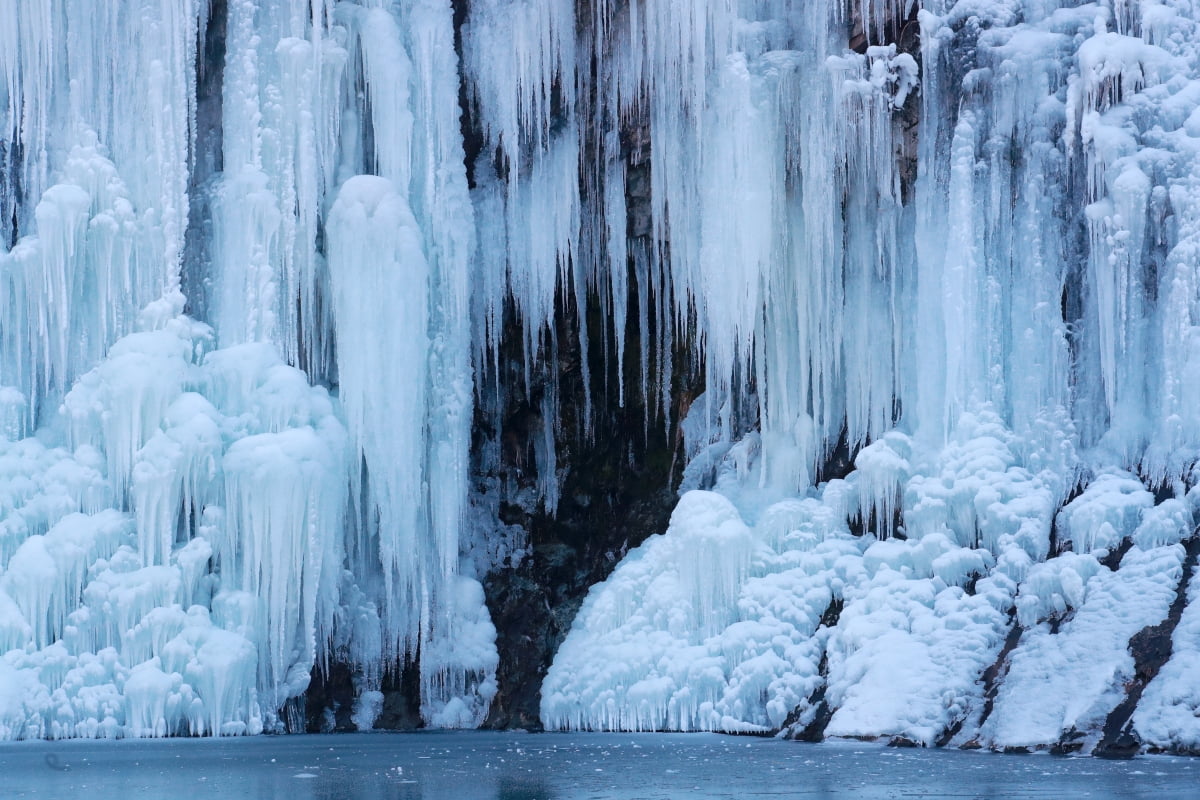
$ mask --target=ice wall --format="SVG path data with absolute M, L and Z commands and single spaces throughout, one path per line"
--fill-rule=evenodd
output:
M 1123 464 L 1143 464 L 1152 483 L 1183 477 L 1198 444 L 1173 386 L 1191 379 L 1191 347 L 1180 343 L 1192 321 L 1189 269 L 1178 266 L 1190 250 L 1184 185 L 1190 180 L 1191 8 L 1157 3 L 1071 6 L 997 3 L 900 3 L 738 3 L 593 5 L 590 18 L 574 21 L 569 4 L 550 3 L 536 15 L 528 2 L 475 3 L 463 31 L 465 67 L 485 142 L 476 167 L 479 227 L 496 246 L 481 254 L 481 327 L 493 341 L 506 293 L 517 306 L 530 360 L 552 327 L 554 294 L 601 293 L 620 353 L 631 301 L 644 310 L 665 293 L 674 325 L 700 344 L 708 387 L 714 395 L 753 394 L 764 442 L 759 482 L 804 491 L 843 433 L 853 450 L 900 424 L 936 449 L 965 412 L 987 404 L 1034 447 L 1051 427 L 1087 448 L 1099 444 Z M 651 231 L 626 231 L 625 182 L 635 134 L 652 154 Z M 516 43 L 492 59 L 495 39 Z
M 1191 533 L 1200 431 L 1197 144 L 1200 128 L 1199 12 L 1189 0 L 1110 1 L 570 0 L 188 0 L 32 0 L 0 8 L 0 476 L 0 683 L 0 729 L 9 737 L 243 732 L 287 726 L 315 668 L 350 665 L 360 727 L 378 714 L 385 672 L 414 667 L 428 724 L 478 725 L 497 689 L 495 636 L 470 559 L 495 520 L 467 526 L 468 474 L 501 445 L 471 441 L 476 406 L 499 417 L 507 396 L 538 396 L 532 505 L 554 514 L 572 449 L 589 438 L 595 405 L 640 396 L 648 425 L 677 426 L 690 463 L 675 520 L 594 591 L 543 686 L 543 720 L 552 727 L 783 729 L 1022 747 L 1099 725 L 1120 699 L 1130 634 L 1161 621 L 1186 562 L 1179 543 Z M 1195 732 L 1162 732 L 1189 696 L 1173 688 L 1182 667 L 1168 665 L 1133 724 L 1156 741 L 1195 741 Z M 561 430 L 558 354 L 567 335 L 579 354 L 580 431 Z M 705 390 L 682 421 L 671 378 L 680 369 L 702 373 Z M 853 462 L 847 475 L 826 474 L 840 452 Z M 1087 686 L 1087 697 L 1064 703 L 1066 686 Z M 1178 658 L 1193 651 L 1182 616 Z
M 1197 378 L 1196 221 L 1197 9 L 1190 3 L 947 2 L 707 4 L 659 26 L 660 3 L 629 4 L 604 27 L 623 114 L 648 116 L 654 173 L 654 231 L 680 326 L 701 340 L 708 391 L 691 411 L 702 428 L 683 488 L 714 490 L 730 502 L 715 516 L 685 494 L 668 530 L 631 553 L 606 583 L 593 589 L 543 685 L 542 720 L 554 728 L 786 730 L 800 736 L 894 736 L 924 744 L 1091 747 L 1134 679 L 1133 635 L 1163 622 L 1173 601 L 1196 511 L 1197 403 L 1185 399 Z M 1195 741 L 1191 729 L 1170 729 L 1195 702 L 1177 683 L 1183 667 L 1166 667 L 1134 723 L 1160 747 Z M 757 406 L 757 424 L 745 435 L 712 411 L 735 406 Z M 855 467 L 844 478 L 819 472 L 838 444 L 847 445 Z M 1188 664 L 1192 647 L 1181 628 L 1178 660 Z M 687 622 L 700 608 L 713 627 Z
M 375 699 L 385 674 L 420 658 L 421 710 L 430 725 L 478 725 L 494 691 L 495 635 L 475 579 L 458 573 L 472 407 L 468 281 L 475 236 L 459 124 L 458 71 L 450 2 L 342 3 L 300 0 L 101 3 L 41 0 L 7 5 L 0 13 L 4 248 L 0 255 L 0 389 L 4 436 L 0 445 L 1 665 L 5 687 L 0 729 L 4 738 L 249 733 L 296 726 L 311 673 L 337 661 L 351 666 L 355 693 Z

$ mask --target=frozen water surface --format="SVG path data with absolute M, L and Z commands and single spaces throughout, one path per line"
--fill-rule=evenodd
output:
M 4 797 L 101 798 L 286 798 L 290 800 L 352 800 L 356 798 L 524 800 L 717 797 L 920 798 L 1176 798 L 1193 797 L 1200 762 L 1181 757 L 1145 756 L 1129 761 L 889 748 L 860 742 L 833 742 L 816 745 L 762 738 L 696 734 L 534 734 L 473 732 L 413 733 L 191 740 L 24 742 L 0 746 Z

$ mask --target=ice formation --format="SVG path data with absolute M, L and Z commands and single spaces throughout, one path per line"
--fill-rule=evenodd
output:
M 669 286 L 704 338 L 708 405 L 683 423 L 691 459 L 683 485 L 725 497 L 684 495 L 664 536 L 653 536 L 591 592 L 543 685 L 542 715 L 548 727 L 789 731 L 795 735 L 894 736 L 922 744 L 975 743 L 993 747 L 1092 746 L 1135 680 L 1134 635 L 1166 622 L 1186 563 L 1182 546 L 1196 526 L 1198 313 L 1195 184 L 1200 93 L 1196 6 L 1187 2 L 947 2 L 817 4 L 802 15 L 792 3 L 706 4 L 702 39 L 686 24 L 657 28 L 656 4 L 631 4 L 604 35 L 650 42 L 616 78 L 632 113 L 649 114 L 654 142 L 672 141 L 672 153 L 655 152 L 655 221 L 670 233 Z M 1185 675 L 1196 648 L 1190 604 L 1175 631 L 1171 658 L 1146 686 L 1130 730 L 1154 747 L 1196 747 L 1196 695 Z M 758 407 L 751 430 L 711 414 L 739 396 Z M 850 474 L 825 481 L 820 468 L 840 443 L 856 453 Z
M 468 280 L 474 233 L 460 130 L 453 23 L 448 1 L 373 5 L 290 1 L 87 3 L 41 0 L 0 10 L 4 251 L 0 258 L 0 410 L 0 586 L 0 733 L 4 738 L 252 733 L 289 724 L 314 670 L 337 660 L 353 665 L 362 725 L 373 721 L 383 674 L 421 656 L 422 707 L 431 725 L 478 725 L 494 691 L 495 635 L 476 580 L 458 572 L 459 538 L 465 507 L 471 392 Z M 224 58 L 206 57 L 214 31 Z
M 518 338 L 524 388 L 544 381 L 533 445 L 538 505 L 553 514 L 564 468 L 556 379 L 561 336 L 578 343 L 585 439 L 596 403 L 640 397 L 650 425 L 679 426 L 689 462 L 670 529 L 634 550 L 590 596 L 543 683 L 542 718 L 548 727 L 799 731 L 1020 748 L 1097 735 L 1137 671 L 1130 637 L 1174 614 L 1194 527 L 1200 423 L 1200 12 L 1190 0 L 758 0 L 595 0 L 222 0 L 31 0 L 0 7 L 0 737 L 236 734 L 286 727 L 316 668 L 352 666 L 355 726 L 370 727 L 382 709 L 384 674 L 415 663 L 427 724 L 477 726 L 498 689 L 496 635 L 481 589 L 490 520 L 468 525 L 470 469 L 489 456 L 472 449 L 472 420 L 502 405 L 507 339 Z M 1198 747 L 1195 604 L 1183 604 L 1169 661 L 1149 680 L 1129 728 L 1150 745 Z M 703 373 L 704 391 L 680 420 L 671 377 L 683 368 Z M 825 474 L 841 450 L 853 459 L 846 475 Z

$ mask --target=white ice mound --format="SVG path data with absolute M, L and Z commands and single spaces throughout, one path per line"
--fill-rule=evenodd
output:
M 1065 490 L 1062 472 L 1029 470 L 1054 458 L 1044 450 L 1018 456 L 1016 439 L 987 408 L 962 417 L 948 444 L 932 455 L 896 432 L 865 449 L 848 477 L 823 484 L 816 496 L 774 503 L 748 525 L 731 500 L 715 492 L 691 491 L 681 497 L 666 534 L 653 536 L 621 562 L 608 580 L 591 591 L 543 683 L 542 722 L 554 729 L 694 729 L 800 732 L 816 721 L 824 737 L 899 737 L 924 745 L 975 742 L 998 748 L 1051 745 L 1074 731 L 1096 733 L 1122 697 L 1136 665 L 1127 647 L 1134 633 L 1164 620 L 1181 577 L 1185 539 L 1195 522 L 1182 498 L 1159 503 L 1131 473 L 1102 468 L 1054 518 Z M 1196 701 L 1179 682 L 1195 648 L 1187 614 L 1177 636 L 1179 651 L 1148 695 L 1158 710 L 1137 722 L 1161 741 L 1195 734 L 1179 720 Z M 898 524 L 878 510 L 896 502 Z M 1052 555 L 1052 526 L 1058 549 L 1079 548 Z
M 1185 607 L 1171 640 L 1172 656 L 1159 673 L 1146 687 L 1133 717 L 1133 727 L 1139 737 L 1149 746 L 1166 749 L 1177 748 L 1195 753 L 1200 747 L 1200 683 L 1196 680 L 1200 672 L 1200 583 L 1193 568 Z
M 125 336 L 68 394 L 62 411 L 74 450 L 47 447 L 38 439 L 0 440 L 0 469 L 14 478 L 3 483 L 4 522 L 0 532 L 0 669 L 6 689 L 0 705 L 0 730 L 6 738 L 258 733 L 284 700 L 304 690 L 321 641 L 328 641 L 337 598 L 345 492 L 345 432 L 324 389 L 311 387 L 301 372 L 283 364 L 269 345 L 247 345 L 210 353 L 210 331 L 184 316 L 147 315 L 159 327 Z
M 1110 570 L 1088 555 L 1067 553 L 1032 568 L 1016 602 L 1023 630 L 996 698 L 993 712 L 981 730 L 981 742 L 998 748 L 1038 746 L 1056 742 L 1065 734 L 1075 731 L 1089 735 L 1098 732 L 1109 714 L 1124 697 L 1126 684 L 1134 678 L 1134 660 L 1128 648 L 1131 637 L 1144 627 L 1157 624 L 1165 618 L 1182 572 L 1183 548 L 1177 544 L 1144 550 L 1135 545 L 1123 558 L 1117 570 Z
M 550 728 L 763 731 L 810 722 L 816 712 L 813 693 L 828 682 L 827 698 L 839 708 L 830 725 L 830 735 L 902 734 L 930 744 L 981 693 L 974 680 L 994 656 L 1004 636 L 1006 617 L 984 594 L 967 594 L 962 587 L 992 567 L 991 553 L 960 547 L 940 532 L 912 542 L 851 536 L 843 514 L 817 499 L 788 500 L 766 508 L 754 528 L 746 525 L 728 500 L 712 492 L 692 491 L 681 497 L 666 535 L 654 536 L 627 557 L 608 581 L 592 589 L 543 684 L 542 720 Z

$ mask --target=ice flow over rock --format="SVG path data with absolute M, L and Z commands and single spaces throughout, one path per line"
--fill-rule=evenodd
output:
M 0 450 L 0 631 L 0 729 L 5 737 L 252 733 L 293 723 L 312 671 L 336 661 L 354 665 L 355 693 L 374 698 L 384 676 L 420 654 L 421 712 L 431 724 L 476 725 L 494 692 L 495 636 L 476 582 L 457 568 L 465 505 L 472 376 L 468 276 L 475 234 L 459 122 L 457 66 L 450 3 L 168 2 L 101 3 L 41 0 L 0 10 L 4 248 L 0 260 L 0 393 L 4 435 Z
M 427 725 L 477 726 L 496 692 L 497 640 L 479 582 L 498 524 L 492 500 L 472 504 L 470 477 L 501 445 L 471 435 L 484 390 L 508 391 L 507 360 L 517 351 L 524 394 L 543 381 L 531 504 L 553 514 L 571 458 L 556 414 L 559 338 L 578 344 L 584 441 L 595 404 L 640 397 L 650 424 L 678 429 L 685 489 L 668 529 L 632 551 L 587 600 L 541 689 L 547 727 L 773 730 L 1022 748 L 1097 737 L 1132 683 L 1148 680 L 1128 730 L 1153 746 L 1197 746 L 1194 607 L 1174 616 L 1172 658 L 1146 679 L 1128 642 L 1189 598 L 1200 427 L 1200 13 L 1190 0 L 767 0 L 763 2 L 451 0 L 32 0 L 0 7 L 0 736 L 39 737 L 249 733 L 293 724 L 313 671 L 349 664 L 360 728 L 380 713 L 385 674 L 414 668 Z M 679 371 L 704 376 L 699 398 L 671 396 Z

